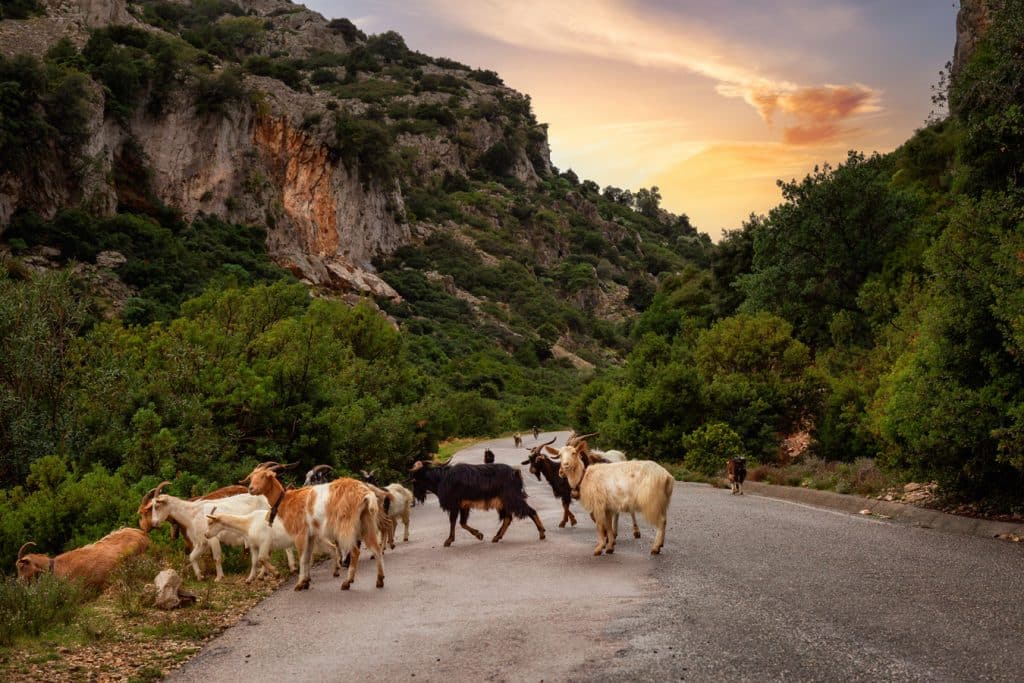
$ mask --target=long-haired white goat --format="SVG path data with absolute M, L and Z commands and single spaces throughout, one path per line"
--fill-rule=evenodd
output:
M 594 550 L 595 555 L 614 553 L 617 531 L 617 517 L 620 512 L 641 512 L 648 522 L 656 528 L 657 533 L 650 554 L 659 554 L 664 542 L 668 508 L 674 488 L 674 478 L 667 470 L 655 462 L 639 460 L 598 464 L 590 464 L 586 454 L 586 442 L 582 441 L 573 446 L 566 446 L 559 450 L 560 465 L 559 472 L 569 483 L 572 494 L 593 517 L 598 531 L 598 543 Z

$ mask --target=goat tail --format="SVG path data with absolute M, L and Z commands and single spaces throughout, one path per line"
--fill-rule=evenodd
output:
M 392 496 L 390 493 L 386 493 L 383 498 L 383 509 L 385 513 L 389 513 L 390 511 L 392 500 Z
M 505 497 L 503 504 L 504 509 L 518 519 L 522 519 L 528 517 L 532 517 L 537 514 L 534 509 L 525 501 L 529 497 L 525 491 L 524 483 L 521 471 L 516 469 L 513 474 L 514 487 Z
M 364 497 L 360 505 L 359 520 L 359 538 L 364 539 L 371 535 L 379 540 L 377 533 L 377 529 L 378 501 L 375 493 L 369 490 Z

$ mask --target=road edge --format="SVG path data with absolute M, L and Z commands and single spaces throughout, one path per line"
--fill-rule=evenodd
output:
M 791 487 L 753 482 L 746 482 L 743 487 L 746 493 L 856 514 L 862 514 L 866 509 L 872 516 L 886 518 L 923 528 L 933 529 L 949 533 L 992 538 L 1006 534 L 1024 536 L 1024 524 L 966 517 L 918 507 L 912 505 L 801 487 Z

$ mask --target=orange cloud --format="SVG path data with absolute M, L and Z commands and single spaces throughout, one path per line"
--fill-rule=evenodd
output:
M 817 163 L 842 161 L 846 154 L 841 146 L 813 150 L 779 143 L 751 143 L 723 142 L 712 144 L 700 152 L 650 177 L 648 182 L 661 188 L 664 205 L 670 210 L 687 213 L 696 227 L 708 233 L 716 240 L 721 237 L 723 229 L 740 228 L 740 220 L 751 213 L 765 213 L 783 200 L 776 181 L 804 177 Z
M 742 99 L 753 107 L 768 125 L 778 113 L 795 120 L 782 134 L 788 144 L 808 144 L 815 141 L 834 139 L 847 132 L 842 123 L 858 115 L 879 110 L 879 92 L 862 84 L 807 86 L 762 74 L 750 66 L 755 57 L 698 24 L 665 26 L 640 16 L 623 0 L 564 0 L 557 4 L 542 0 L 521 0 L 513 4 L 490 0 L 467 3 L 456 0 L 434 0 L 437 9 L 447 13 L 452 21 L 479 33 L 507 43 L 528 48 L 609 59 L 645 66 L 684 70 L 716 81 L 715 91 L 722 96 Z

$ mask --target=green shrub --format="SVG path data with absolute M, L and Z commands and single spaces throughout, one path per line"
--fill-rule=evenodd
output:
M 49 574 L 43 574 L 30 583 L 21 583 L 14 577 L 0 576 L 0 646 L 6 647 L 14 644 L 19 636 L 38 636 L 51 626 L 69 623 L 76 617 L 87 594 L 78 584 Z
M 724 468 L 727 460 L 737 457 L 747 457 L 747 453 L 739 436 L 726 424 L 717 422 L 707 424 L 685 436 L 682 443 L 685 450 L 684 463 L 687 468 L 708 475 L 715 475 Z

